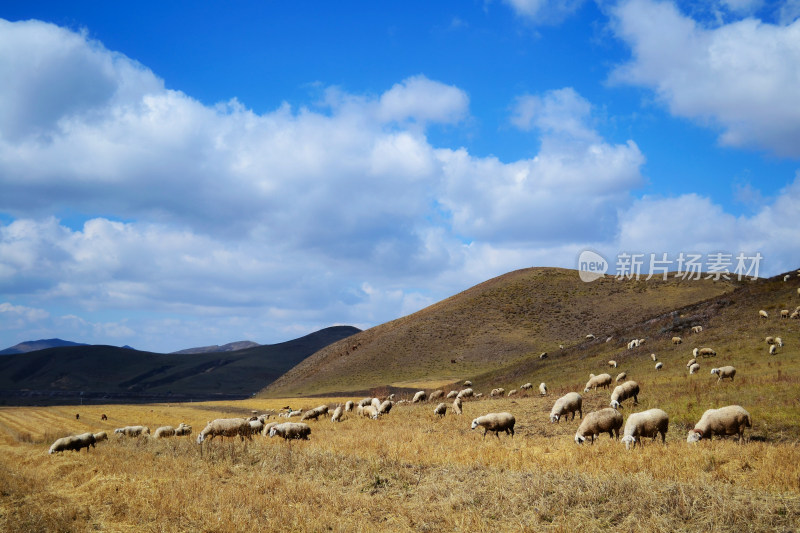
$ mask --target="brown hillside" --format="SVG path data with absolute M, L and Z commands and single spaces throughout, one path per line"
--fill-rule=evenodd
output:
M 660 279 L 623 281 L 608 277 L 589 283 L 582 282 L 574 270 L 547 268 L 530 268 L 509 273 L 487 281 L 411 315 L 377 326 L 329 346 L 306 359 L 261 392 L 263 396 L 311 395 L 364 390 L 382 387 L 437 387 L 525 361 L 546 351 L 552 355 L 559 351 L 559 345 L 569 346 L 583 342 L 590 333 L 603 340 L 643 320 L 732 291 L 738 286 L 736 282 L 701 280 Z

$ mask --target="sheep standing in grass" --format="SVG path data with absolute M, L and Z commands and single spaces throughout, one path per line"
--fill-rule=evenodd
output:
M 775 355 L 777 352 L 777 345 L 774 345 L 774 344 L 769 347 L 769 354 L 771 355 Z
M 663 367 L 663 363 L 662 362 L 658 362 L 657 364 L 656 362 L 655 369 L 656 371 L 660 371 Z
M 279 436 L 286 440 L 298 439 L 307 440 L 311 432 L 311 428 L 307 424 L 299 423 L 287 422 L 273 426 L 269 429 L 269 437 Z
M 432 392 L 429 396 L 428 401 L 432 402 L 441 398 L 444 396 L 444 391 L 440 390 L 437 390 Z
M 611 398 L 610 407 L 617 409 L 620 408 L 622 402 L 627 399 L 632 397 L 634 400 L 634 404 L 638 404 L 638 395 L 640 390 L 637 382 L 633 381 L 627 381 L 617 386 L 612 393 Z
M 677 336 L 673 336 L 675 337 L 672 337 L 672 342 L 674 345 L 678 345 L 682 343 L 682 341 L 681 337 Z
M 701 349 L 700 349 L 698 353 L 700 356 L 705 357 L 713 357 L 717 355 L 716 351 L 711 348 L 705 347 Z
M 651 353 L 650 357 L 653 362 L 657 361 L 657 357 L 655 353 Z
M 519 392 L 515 389 L 509 391 L 507 396 L 509 397 L 513 395 L 515 395 Z
M 615 368 L 617 368 L 618 365 L 616 361 L 614 360 L 609 360 L 608 363 L 609 366 Z
M 532 383 L 528 382 L 520 386 L 521 389 L 527 391 L 531 389 L 532 387 Z
M 655 440 L 660 433 L 663 441 L 661 442 L 665 444 L 665 437 L 668 430 L 669 419 L 667 413 L 660 409 L 652 409 L 642 412 L 634 413 L 629 416 L 624 429 L 622 441 L 628 450 L 632 444 L 635 448 L 637 442 L 641 442 L 641 438 L 650 437 Z
M 788 319 L 790 313 L 788 309 L 784 309 L 780 311 L 780 315 L 781 319 Z
M 202 430 L 197 439 L 197 443 L 201 444 L 206 440 L 211 440 L 218 436 L 221 438 L 239 436 L 242 441 L 246 437 L 251 439 L 252 429 L 248 419 L 244 418 L 229 418 L 227 419 L 216 419 L 208 422 L 207 426 Z
M 333 422 L 341 422 L 344 410 L 343 406 L 340 403 L 335 409 L 332 415 L 331 420 Z
M 381 404 L 378 409 L 378 413 L 379 415 L 388 414 L 391 410 L 393 408 L 394 402 L 388 399 L 381 403 Z
M 328 410 L 328 405 L 321 405 L 317 407 L 307 411 L 303 413 L 300 420 L 317 420 L 321 416 L 327 414 Z
M 582 421 L 575 435 L 574 439 L 577 444 L 585 443 L 586 437 L 591 437 L 592 445 L 595 437 L 602 433 L 608 432 L 611 438 L 619 438 L 619 433 L 623 423 L 623 417 L 618 411 L 612 408 L 605 408 L 598 411 L 591 412 Z
M 376 409 L 379 409 L 381 404 L 381 400 L 379 398 L 373 397 L 370 404 L 371 405 Z
M 102 441 L 108 440 L 108 436 L 106 431 L 101 431 L 99 432 L 94 434 L 95 442 L 98 443 Z
M 427 399 L 427 394 L 423 391 L 418 391 L 414 396 L 412 400 L 412 403 L 416 403 L 423 402 Z
M 598 387 L 603 388 L 609 388 L 612 382 L 611 374 L 604 373 L 596 376 L 594 374 L 590 374 L 590 379 L 586 384 L 584 389 L 584 393 L 588 393 L 592 389 L 596 390 Z
M 546 396 L 547 394 L 547 388 L 545 383 L 543 381 L 539 386 L 539 391 L 541 396 Z
M 513 437 L 514 433 L 515 418 L 511 413 L 505 412 L 500 413 L 491 413 L 477 418 L 472 421 L 471 428 L 473 430 L 479 426 L 484 427 L 483 439 L 488 431 L 493 431 L 498 439 L 501 431 L 505 432 Z
M 733 381 L 736 373 L 736 369 L 732 366 L 723 366 L 725 367 L 715 368 L 711 369 L 711 374 L 718 374 L 718 383 L 724 379 L 729 379 Z
M 778 347 L 782 347 L 784 346 L 783 341 L 781 337 L 776 337 L 775 340 L 775 345 Z
M 90 447 L 95 447 L 96 438 L 93 433 L 85 433 L 75 436 L 64 437 L 56 440 L 51 446 L 48 453 L 50 454 L 71 450 L 79 452 L 82 448 L 86 448 L 88 453 Z
M 760 310 L 759 313 L 759 317 L 764 319 L 768 318 L 768 314 L 767 311 L 763 310 Z
M 373 419 L 377 419 L 379 417 L 379 413 L 377 409 L 375 409 L 371 404 L 366 406 L 359 406 L 357 409 L 357 413 L 358 415 Z
M 350 412 L 353 410 L 354 406 L 354 402 L 352 400 L 345 402 L 345 412 Z
M 496 388 L 491 391 L 490 396 L 494 397 L 497 396 L 501 396 L 505 395 L 505 391 L 506 392 L 504 388 Z
M 770 336 L 767 336 L 765 339 L 765 343 L 769 345 L 770 345 L 774 344 L 775 340 L 774 337 Z
M 454 401 L 452 406 L 452 410 L 455 414 L 460 415 L 462 414 L 462 402 L 461 398 L 456 397 Z
M 468 380 L 465 380 L 463 384 L 464 387 L 472 387 L 472 382 Z
M 466 398 L 471 397 L 475 394 L 472 388 L 467 388 L 462 390 L 457 394 L 457 398 L 461 398 L 462 399 Z
M 458 395 L 458 391 L 454 390 L 452 390 L 447 394 L 446 399 L 453 399 Z
M 623 371 L 616 376 L 615 381 L 615 382 L 619 382 L 625 380 L 627 377 L 627 373 Z
M 693 326 L 691 329 L 693 333 L 699 333 L 703 331 L 703 327 L 700 325 L 696 325 L 698 326 Z
M 444 403 L 439 403 L 434 410 L 434 414 L 439 416 L 441 417 L 445 416 L 447 407 L 448 406 Z
M 695 358 L 697 358 L 699 355 L 699 348 L 697 348 L 695 347 L 692 352 L 692 356 Z
M 689 372 L 690 374 L 694 374 L 699 371 L 700 367 L 701 366 L 697 363 L 693 363 L 689 368 Z
M 372 403 L 372 398 L 370 397 L 366 397 L 368 398 L 364 398 L 358 402 L 358 406 L 363 407 Z
M 565 419 L 571 412 L 572 416 L 573 421 L 576 410 L 580 414 L 580 418 L 582 418 L 582 399 L 581 395 L 575 392 L 570 392 L 558 399 L 551 410 L 550 415 L 550 419 L 551 423 L 558 423 L 563 415 Z
M 153 434 L 153 437 L 157 439 L 163 438 L 170 437 L 175 435 L 175 428 L 172 426 L 164 426 L 157 428 Z
M 127 426 L 122 428 L 118 428 L 114 430 L 115 434 L 122 436 L 136 437 L 150 434 L 150 430 L 148 427 L 139 425 L 140 426 Z
M 687 362 L 686 367 L 688 368 L 697 363 L 697 361 L 694 357 Z
M 191 434 L 192 432 L 192 428 L 191 426 L 184 423 L 181 423 L 175 430 L 175 436 L 186 436 Z
M 733 435 L 739 435 L 739 443 L 744 443 L 744 429 L 752 427 L 752 420 L 750 415 L 745 409 L 738 405 L 733 405 L 717 409 L 710 409 L 704 412 L 699 422 L 695 425 L 694 429 L 690 430 L 687 437 L 687 443 L 696 442 L 704 438 L 711 440 L 714 435 L 722 436 Z

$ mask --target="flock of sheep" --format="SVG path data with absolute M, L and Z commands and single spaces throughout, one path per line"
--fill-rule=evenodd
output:
M 633 404 L 637 406 L 640 387 L 636 381 L 627 380 L 627 372 L 620 372 L 613 381 L 619 383 L 611 393 L 609 407 L 583 415 L 583 397 L 577 392 L 569 392 L 555 401 L 549 415 L 552 424 L 577 413 L 582 420 L 574 437 L 576 444 L 583 444 L 589 437 L 591 444 L 600 434 L 608 433 L 611 438 L 619 439 L 624 420 L 619 410 L 627 399 L 633 398 Z M 271 437 L 278 436 L 286 440 L 298 439 L 307 440 L 312 428 L 306 423 L 329 413 L 328 404 L 303 411 L 286 407 L 276 416 L 285 418 L 300 417 L 300 422 L 268 421 L 270 414 L 240 418 L 226 418 L 209 421 L 196 440 L 199 445 L 216 437 L 239 437 L 243 440 L 258 434 Z M 412 399 L 395 402 L 393 393 L 382 400 L 378 398 L 365 398 L 357 403 L 350 401 L 335 406 L 331 418 L 332 423 L 341 422 L 346 412 L 373 419 L 388 415 L 395 404 L 429 402 L 452 398 L 452 412 L 457 415 L 463 414 L 463 402 L 470 398 L 480 398 L 483 394 L 474 392 L 471 381 L 465 381 L 461 390 L 452 390 L 446 396 L 443 390 L 417 392 Z M 686 438 L 689 443 L 718 436 L 738 436 L 740 442 L 744 442 L 744 430 L 752 427 L 751 415 L 740 405 L 731 405 L 717 409 L 707 409 Z M 658 408 L 630 414 L 623 429 L 621 441 L 627 448 L 634 447 L 644 438 L 656 439 L 660 435 L 664 443 L 670 420 L 667 413 Z M 471 428 L 484 427 L 483 438 L 491 431 L 499 438 L 499 433 L 503 432 L 513 437 L 516 420 L 512 413 L 502 412 L 479 416 L 472 421 Z M 109 437 L 104 431 L 60 438 L 52 444 L 49 453 L 86 449 Z M 693 348 L 691 358 L 686 365 L 690 375 L 697 373 L 700 367 L 699 358 L 714 357 L 718 354 L 711 348 Z M 583 393 L 609 388 L 612 384 L 612 375 L 604 373 L 599 375 L 590 374 Z M 160 427 L 153 433 L 153 438 L 191 435 L 192 427 L 182 423 L 178 427 L 166 426 Z M 127 426 L 114 430 L 116 435 L 135 437 L 151 435 L 147 426 Z M 718 375 L 717 384 L 726 378 L 733 382 L 737 369 L 730 365 L 711 369 L 711 375 Z M 784 343 L 781 337 L 767 336 L 765 341 L 769 348 L 769 354 L 773 356 Z M 490 397 L 509 397 L 518 394 L 517 388 L 506 393 L 505 388 L 495 388 L 489 393 Z M 797 319 L 800 315 L 800 305 L 792 312 L 781 310 L 780 318 Z M 433 411 L 434 415 L 445 416 L 448 406 L 447 402 L 438 402 Z M 629 350 L 645 345 L 646 339 L 633 339 L 626 344 Z M 548 393 L 546 384 L 542 382 L 539 386 L 539 394 L 545 397 Z M 525 392 L 533 388 L 532 383 L 525 383 L 518 388 Z M 683 344 L 683 338 L 676 336 L 671 339 L 673 345 Z M 697 325 L 691 328 L 693 334 L 700 334 L 704 327 Z M 765 319 L 770 317 L 766 310 L 759 310 L 759 317 Z M 612 359 L 607 364 L 615 369 L 618 363 Z M 655 364 L 656 371 L 663 369 L 662 361 Z M 595 336 L 590 334 L 585 337 L 591 341 Z M 658 357 L 653 353 L 651 359 L 656 362 Z M 545 351 L 539 359 L 548 357 Z

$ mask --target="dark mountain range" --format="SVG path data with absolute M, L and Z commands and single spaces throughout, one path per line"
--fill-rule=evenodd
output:
M 62 339 L 55 338 L 53 339 L 44 339 L 33 341 L 26 341 L 0 351 L 0 355 L 11 355 L 27 353 L 34 351 L 57 347 L 74 346 L 87 346 L 85 344 L 62 340 Z
M 88 399 L 106 403 L 113 401 L 179 401 L 238 398 L 248 397 L 276 379 L 311 354 L 332 343 L 357 333 L 359 329 L 348 326 L 337 326 L 324 329 L 297 339 L 278 344 L 257 346 L 232 352 L 217 352 L 201 354 L 161 354 L 111 346 L 85 345 L 57 347 L 0 358 L 0 403 L 11 404 L 52 403 L 71 403 Z
M 223 345 L 215 345 L 185 349 L 173 352 L 170 353 L 174 354 L 196 354 L 205 353 L 228 352 L 236 351 L 260 346 L 259 344 L 251 341 L 236 341 L 238 342 L 233 342 Z

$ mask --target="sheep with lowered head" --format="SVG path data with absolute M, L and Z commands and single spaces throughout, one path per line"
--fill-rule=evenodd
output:
M 775 345 L 778 347 L 782 347 L 784 346 L 783 341 L 781 337 L 776 337 L 775 340 Z
M 767 311 L 766 311 L 762 309 L 762 310 L 759 311 L 759 317 L 762 318 L 768 318 L 769 315 L 768 315 Z
M 443 417 L 446 413 L 447 406 L 446 403 L 439 403 L 434 410 L 434 414 Z
M 366 397 L 368 398 L 364 398 L 358 402 L 358 406 L 363 407 L 372 403 L 372 398 L 370 397 Z
M 711 369 L 711 374 L 718 374 L 718 383 L 724 379 L 729 379 L 733 381 L 736 373 L 736 369 L 732 366 L 723 366 L 725 367 L 715 368 Z
M 609 366 L 615 368 L 617 368 L 618 365 L 616 361 L 614 360 L 609 360 L 608 363 Z
M 688 368 L 697 363 L 697 359 L 696 358 L 692 358 L 687 362 L 686 367 Z
M 774 345 L 774 344 L 769 347 L 769 354 L 771 355 L 775 355 L 777 352 L 777 345 Z
M 394 402 L 388 399 L 381 403 L 381 404 L 378 409 L 378 413 L 379 415 L 388 414 L 391 410 L 393 408 Z
M 682 342 L 682 338 L 678 336 L 674 336 L 673 338 L 672 336 L 672 343 L 675 345 L 681 344 Z
M 584 393 L 588 393 L 592 389 L 596 390 L 598 387 L 603 388 L 609 388 L 612 382 L 611 374 L 604 373 L 596 376 L 594 374 L 590 374 L 590 378 L 585 386 Z
M 585 443 L 586 437 L 591 437 L 591 443 L 593 444 L 595 436 L 608 431 L 610 437 L 615 438 L 619 438 L 619 433 L 623 423 L 623 417 L 618 411 L 612 408 L 605 408 L 598 411 L 594 411 L 588 414 L 582 421 L 575 435 L 574 439 L 577 444 Z
M 464 387 L 472 387 L 472 382 L 468 380 L 465 380 L 463 384 Z
M 616 376 L 615 381 L 615 382 L 619 382 L 625 380 L 627 377 L 627 373 L 623 371 Z
M 474 392 L 472 388 L 467 388 L 462 390 L 457 394 L 457 398 L 463 398 L 461 399 L 468 398 L 474 396 Z
M 359 406 L 357 409 L 357 413 L 358 415 L 373 419 L 377 419 L 379 417 L 379 413 L 377 409 L 375 409 L 371 404 L 366 406 Z
M 700 369 L 700 365 L 697 363 L 693 363 L 689 368 L 689 374 L 695 374 Z
M 640 390 L 637 382 L 633 381 L 627 381 L 617 386 L 612 393 L 611 398 L 610 407 L 617 409 L 621 407 L 621 403 L 628 398 L 634 398 L 634 404 L 638 404 L 638 395 Z
M 211 440 L 218 436 L 221 438 L 239 436 L 243 441 L 245 437 L 251 438 L 252 430 L 249 419 L 244 418 L 230 418 L 226 419 L 216 419 L 208 422 L 207 426 L 199 433 L 196 443 L 201 444 L 206 440 Z
M 767 336 L 765 339 L 765 343 L 769 345 L 771 345 L 775 343 L 775 341 L 774 337 L 770 336 Z
M 707 357 L 713 357 L 717 355 L 716 351 L 711 348 L 705 347 L 700 349 L 698 353 L 700 356 Z
M 509 391 L 507 396 L 509 397 L 513 395 L 515 395 L 519 392 L 515 389 Z
M 650 437 L 655 440 L 660 433 L 662 438 L 662 443 L 665 443 L 665 437 L 668 430 L 669 420 L 667 413 L 660 409 L 651 409 L 646 411 L 630 414 L 624 428 L 622 441 L 628 450 L 632 444 L 635 448 L 637 442 L 641 442 L 641 438 Z
M 423 391 L 418 391 L 414 396 L 412 400 L 412 403 L 416 403 L 423 402 L 427 399 L 427 394 Z
M 541 384 L 540 382 L 539 389 L 540 395 L 544 396 L 547 395 L 547 388 L 545 383 L 543 381 Z
M 340 403 L 335 409 L 332 415 L 331 420 L 333 422 L 341 422 L 342 417 L 344 412 L 344 408 Z
M 433 401 L 442 398 L 444 395 L 444 391 L 440 390 L 436 390 L 432 392 L 431 392 L 428 398 L 428 401 Z
M 447 394 L 446 399 L 451 399 L 455 398 L 458 394 L 458 391 L 454 390 L 452 390 Z
M 108 440 L 108 436 L 106 431 L 101 431 L 99 432 L 94 434 L 95 442 L 98 443 L 102 441 Z
M 650 357 L 653 362 L 657 361 L 657 357 L 655 353 L 651 353 Z
M 701 326 L 702 325 L 692 326 L 691 331 L 694 333 L 699 333 L 703 331 L 703 327 Z
M 311 428 L 307 424 L 301 423 L 284 422 L 286 423 L 278 424 L 270 428 L 269 433 L 269 437 L 279 436 L 286 440 L 298 439 L 307 440 L 311 432 Z
M 90 447 L 95 447 L 96 439 L 95 435 L 91 432 L 73 436 L 64 437 L 56 440 L 51 446 L 48 453 L 50 454 L 71 450 L 79 452 L 82 448 L 86 448 L 88 453 Z
M 345 412 L 349 412 L 353 410 L 354 406 L 354 402 L 351 400 L 350 400 L 345 403 L 345 409 L 344 407 Z
M 122 436 L 136 437 L 150 434 L 150 429 L 145 426 L 137 425 L 139 426 L 126 426 L 122 428 L 118 428 L 114 430 L 115 434 Z
M 321 405 L 303 413 L 300 420 L 316 420 L 321 416 L 327 414 L 328 410 L 328 405 Z
M 520 390 L 521 389 L 526 391 L 532 388 L 532 383 L 528 382 L 520 386 Z
M 658 362 L 657 364 L 656 362 L 655 369 L 656 371 L 660 371 L 663 367 L 663 363 L 662 362 Z
M 550 419 L 551 423 L 558 423 L 563 415 L 565 419 L 571 412 L 572 416 L 573 421 L 576 410 L 580 414 L 580 418 L 583 418 L 582 413 L 582 399 L 581 395 L 575 392 L 570 392 L 558 399 L 556 401 L 550 413 Z
M 505 432 L 513 437 L 514 433 L 515 418 L 511 413 L 505 412 L 500 413 L 492 413 L 478 417 L 472 421 L 471 428 L 473 430 L 479 426 L 484 427 L 483 439 L 488 431 L 493 431 L 498 439 L 501 431 Z
M 722 436 L 733 435 L 738 435 L 740 444 L 744 442 L 744 429 L 752 427 L 752 420 L 750 415 L 745 409 L 738 405 L 732 405 L 716 409 L 710 409 L 704 412 L 700 420 L 688 434 L 687 439 L 689 443 L 696 442 L 704 438 L 711 440 L 714 435 Z

